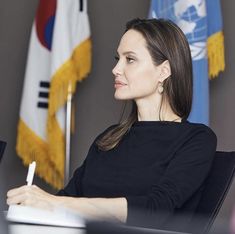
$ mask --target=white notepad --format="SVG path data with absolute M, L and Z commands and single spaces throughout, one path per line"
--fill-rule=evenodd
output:
M 49 211 L 37 208 L 27 206 L 17 205 L 10 205 L 6 215 L 6 219 L 9 221 L 13 222 L 24 223 L 36 224 L 45 225 L 60 226 L 69 227 L 85 227 L 85 219 L 83 218 L 78 214 L 69 210 L 63 209 L 57 209 L 53 211 Z

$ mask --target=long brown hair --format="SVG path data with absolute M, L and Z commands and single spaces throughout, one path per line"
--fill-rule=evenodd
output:
M 192 99 L 192 62 L 190 50 L 187 40 L 180 28 L 170 20 L 160 19 L 139 19 L 138 18 L 127 22 L 125 32 L 131 29 L 135 30 L 141 33 L 146 40 L 147 48 L 155 65 L 159 65 L 168 59 L 171 69 L 171 76 L 164 80 L 163 84 L 164 90 L 162 100 L 167 100 L 172 110 L 175 114 L 183 119 L 187 119 L 191 111 Z M 114 148 L 128 131 L 134 123 L 138 120 L 136 103 L 132 100 L 132 109 L 128 117 L 121 120 L 117 126 L 110 130 L 95 142 L 100 150 L 107 151 Z

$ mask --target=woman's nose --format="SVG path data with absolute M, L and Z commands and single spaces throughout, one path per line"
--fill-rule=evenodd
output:
M 121 75 L 122 74 L 122 70 L 121 66 L 120 61 L 118 61 L 114 68 L 112 70 L 113 75 L 116 76 Z

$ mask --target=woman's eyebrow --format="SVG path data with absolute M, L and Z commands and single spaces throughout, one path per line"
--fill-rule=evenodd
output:
M 120 54 L 124 55 L 128 55 L 131 54 L 135 55 L 137 54 L 133 51 L 124 51 L 124 52 Z M 117 51 L 118 56 L 119 54 L 119 52 Z

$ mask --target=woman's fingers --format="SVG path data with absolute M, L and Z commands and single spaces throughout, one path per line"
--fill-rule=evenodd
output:
M 16 188 L 12 189 L 7 192 L 7 198 L 8 198 L 20 195 L 20 194 L 25 193 L 29 190 L 30 190 L 30 186 L 23 186 Z
M 26 199 L 27 200 L 25 196 L 25 194 L 18 194 L 20 195 L 8 197 L 7 200 L 7 204 L 10 205 L 18 204 L 22 204 L 22 201 L 23 203 Z
M 35 185 L 29 186 L 25 185 L 14 189 L 12 189 L 7 192 L 7 196 L 8 198 L 16 196 L 23 194 L 35 194 L 36 196 L 40 194 L 44 194 L 44 195 L 48 194 L 41 189 Z
M 13 194 L 15 195 L 11 195 L 7 197 L 7 204 L 10 205 L 16 204 L 25 205 L 32 205 L 37 202 L 37 197 L 28 189 L 20 189 L 22 190 L 16 191 L 18 192 Z
M 40 208 L 52 210 L 54 208 L 56 200 L 56 196 L 54 196 L 44 191 L 35 185 L 29 186 L 25 185 L 8 191 L 7 196 L 7 204 L 10 205 L 14 204 L 27 205 Z

